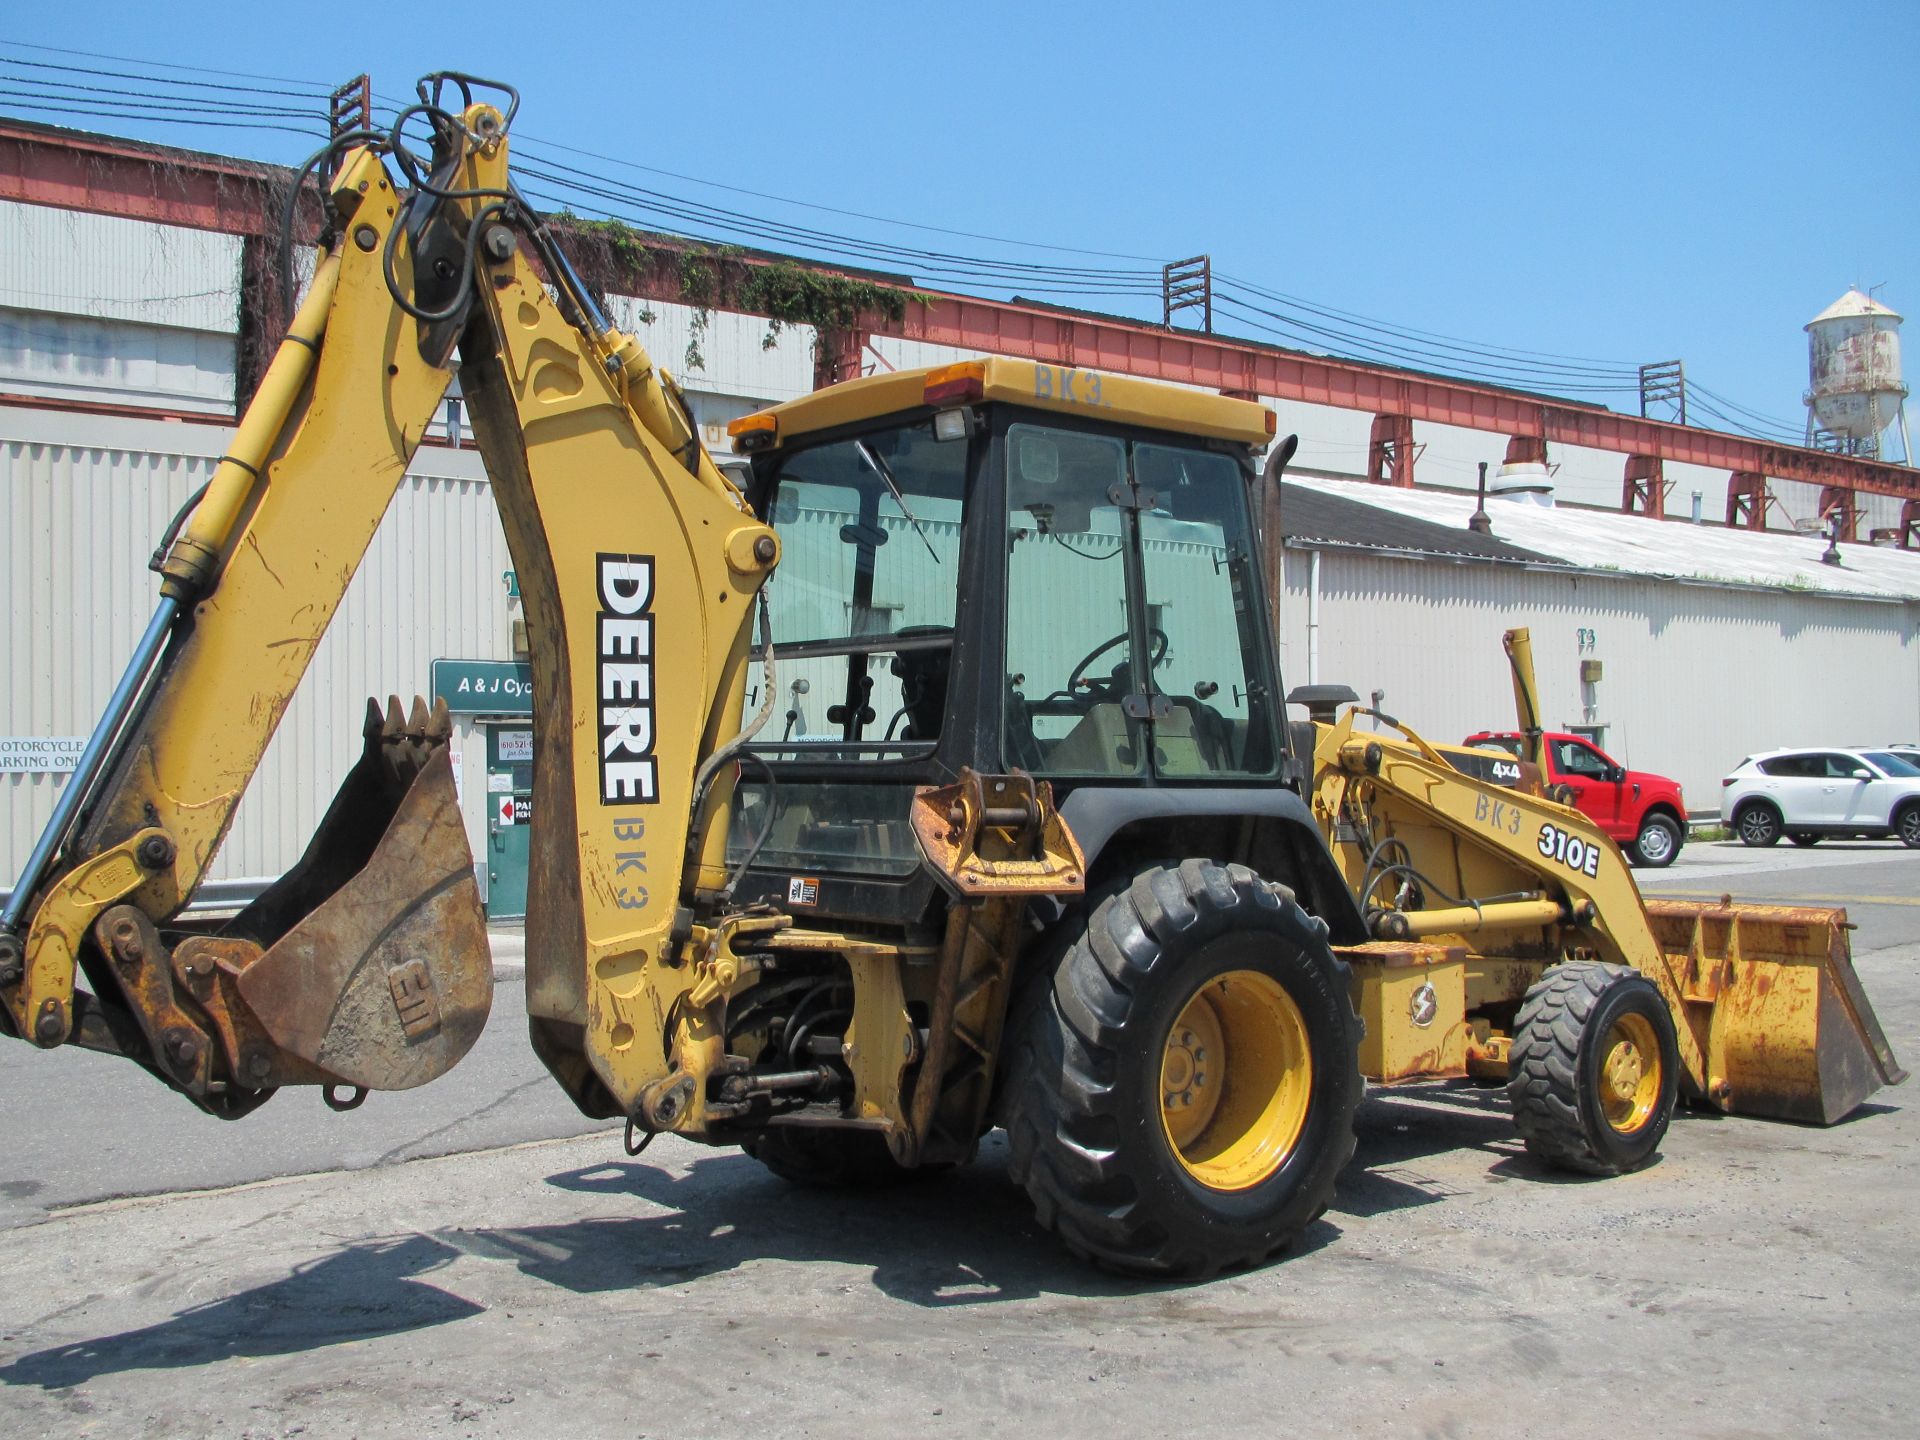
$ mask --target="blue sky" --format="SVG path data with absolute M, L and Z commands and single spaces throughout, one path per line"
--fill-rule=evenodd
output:
M 1681 357 L 1695 382 L 1798 433 L 1806 378 L 1804 323 L 1855 282 L 1909 316 L 1920 308 L 1920 86 L 1912 78 L 1920 9 L 1912 0 L 1830 7 L 1779 4 L 1415 5 L 760 5 L 453 7 L 320 8 L 99 2 L 83 7 L 17 7 L 0 26 L 0 111 L 292 163 L 311 147 L 297 135 L 58 116 L 4 95 L 45 80 L 139 88 L 18 63 L 114 66 L 29 45 L 129 58 L 163 78 L 221 81 L 171 64 L 328 86 L 367 69 L 381 94 L 407 97 L 419 72 L 455 66 L 513 81 L 524 93 L 520 135 L 683 176 L 673 179 L 547 148 L 547 157 L 682 198 L 863 239 L 1031 263 L 1139 271 L 1205 251 L 1219 272 L 1291 300 L 1240 299 L 1300 319 L 1298 301 L 1437 336 L 1622 366 Z M 1215 328 L 1272 339 L 1255 310 L 1222 310 Z M 1087 296 L 1074 303 L 1144 315 L 1148 301 Z M 1562 365 L 1541 387 L 1568 390 L 1583 377 Z M 1446 367 L 1429 342 L 1391 339 Z M 874 218 L 797 208 L 778 196 Z

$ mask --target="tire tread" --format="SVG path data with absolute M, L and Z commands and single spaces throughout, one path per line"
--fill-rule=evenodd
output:
M 1232 1241 L 1176 1235 L 1152 1212 L 1121 1151 L 1122 1118 L 1115 1080 L 1120 1053 L 1145 1042 L 1131 1018 L 1134 993 L 1160 959 L 1187 939 L 1206 940 L 1237 928 L 1295 932 L 1285 936 L 1312 953 L 1326 954 L 1355 1043 L 1332 1061 L 1348 1072 L 1325 1093 L 1345 1098 L 1330 1143 L 1334 1161 L 1317 1166 L 1302 1212 L 1311 1219 L 1323 1212 L 1356 1144 L 1351 1115 L 1363 1087 L 1358 1067 L 1359 1021 L 1350 1008 L 1347 967 L 1324 950 L 1324 929 L 1298 908 L 1291 891 L 1267 881 L 1246 867 L 1190 858 L 1171 868 L 1151 868 L 1095 909 L 1082 936 L 1070 947 L 1014 1035 L 1002 1113 L 1009 1137 L 1011 1177 L 1029 1191 L 1037 1219 L 1083 1259 L 1126 1273 L 1201 1277 L 1231 1266 L 1259 1264 L 1285 1248 L 1300 1228 Z

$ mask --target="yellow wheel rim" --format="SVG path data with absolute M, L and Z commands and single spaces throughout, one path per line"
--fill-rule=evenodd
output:
M 1312 1085 L 1312 1058 L 1303 1014 L 1285 989 L 1262 973 L 1239 969 L 1210 979 L 1187 1003 L 1168 1035 L 1159 1072 L 1162 1126 L 1177 1159 L 1188 1175 L 1209 1188 L 1227 1191 L 1247 1190 L 1272 1176 L 1293 1152 L 1308 1115 Z
M 1613 1022 L 1606 1035 L 1600 1063 L 1598 1083 L 1601 1108 L 1608 1125 L 1619 1134 L 1633 1134 L 1645 1126 L 1654 1116 L 1664 1084 L 1657 1036 L 1649 1020 L 1638 1014 L 1625 1014 Z

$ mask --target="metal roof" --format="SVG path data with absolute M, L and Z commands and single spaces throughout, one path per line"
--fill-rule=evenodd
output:
M 1521 553 L 1490 558 L 1540 560 L 1595 572 L 1660 577 L 1691 583 L 1768 588 L 1885 601 L 1920 602 L 1920 553 L 1857 543 L 1841 546 L 1841 565 L 1825 564 L 1826 536 L 1752 531 L 1567 506 L 1546 507 L 1491 498 L 1487 506 L 1496 540 Z M 1418 521 L 1435 530 L 1459 533 L 1458 545 L 1471 537 L 1464 527 L 1476 504 L 1472 492 L 1395 488 L 1365 483 L 1305 478 L 1287 482 L 1287 491 L 1298 489 L 1365 507 L 1387 519 L 1357 521 L 1378 537 L 1397 535 L 1392 521 Z
M 1803 329 L 1833 319 L 1867 316 L 1883 316 L 1898 322 L 1904 317 L 1856 289 L 1851 289 L 1807 324 Z
M 1284 539 L 1412 553 L 1528 563 L 1556 563 L 1554 557 L 1528 550 L 1496 537 L 1467 530 L 1464 519 L 1454 527 L 1318 488 L 1318 482 L 1283 481 L 1281 488 L 1281 529 Z

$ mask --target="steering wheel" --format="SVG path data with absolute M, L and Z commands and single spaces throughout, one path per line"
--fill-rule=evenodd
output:
M 1129 632 L 1123 631 L 1092 649 L 1074 666 L 1064 687 L 1069 694 L 1083 688 L 1089 692 L 1101 692 L 1110 695 L 1123 686 L 1116 685 L 1112 677 L 1105 680 L 1088 679 L 1085 672 L 1100 656 L 1129 640 Z M 1151 625 L 1148 629 L 1149 643 L 1149 670 L 1156 669 L 1168 652 L 1169 641 L 1165 631 Z M 1115 667 L 1116 673 L 1127 666 Z

